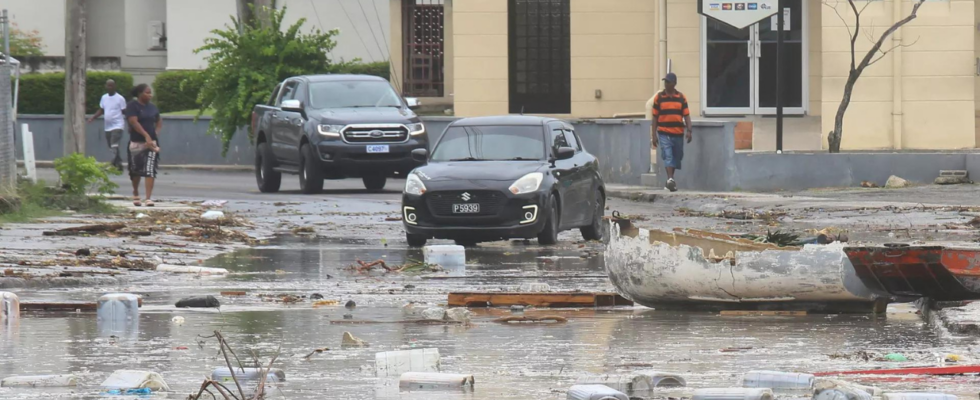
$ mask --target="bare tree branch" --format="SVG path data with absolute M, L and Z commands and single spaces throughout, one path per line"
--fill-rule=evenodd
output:
M 261 375 L 259 383 L 254 396 L 252 400 L 259 400 L 264 394 L 265 384 L 270 370 L 272 366 L 277 359 L 281 353 L 281 342 L 276 353 L 271 360 L 266 368 L 263 370 L 260 369 Z
M 884 50 L 879 49 L 880 56 L 872 61 L 867 65 L 869 66 L 873 65 L 879 61 L 894 50 L 901 47 L 902 48 L 910 47 L 916 44 L 920 38 L 919 36 L 913 43 L 907 44 L 899 44 L 892 47 L 888 49 Z
M 913 20 L 917 17 L 917 12 L 924 2 L 926 0 L 918 0 L 913 6 L 913 10 L 907 17 L 899 21 L 886 30 L 872 48 L 865 56 L 859 65 L 857 70 L 858 76 L 871 63 L 875 56 L 880 50 L 884 44 L 884 41 L 900 28 Z
M 245 399 L 246 397 L 240 383 L 237 378 L 235 373 L 235 369 L 232 365 L 227 353 L 225 349 L 227 346 L 230 350 L 230 347 L 225 341 L 223 337 L 219 331 L 214 331 L 216 339 L 218 339 L 222 354 L 224 357 L 227 366 L 239 392 L 241 399 Z
M 837 8 L 839 4 L 838 0 L 834 5 L 830 5 L 828 1 L 825 0 L 823 3 L 826 6 L 833 9 L 835 13 L 838 17 L 845 27 L 848 33 L 848 37 L 849 39 L 852 35 L 850 28 L 847 22 L 841 14 Z M 852 53 L 853 55 L 853 48 Z M 852 62 L 853 65 L 853 59 Z
M 854 3 L 854 0 L 847 0 L 855 16 L 855 25 L 854 32 L 851 37 L 850 43 L 851 57 L 851 66 L 850 70 L 852 73 L 856 70 L 855 63 L 856 42 L 860 31 L 860 12 Z

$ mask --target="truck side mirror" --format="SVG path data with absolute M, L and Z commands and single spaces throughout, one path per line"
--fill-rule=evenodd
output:
M 288 100 L 283 100 L 280 107 L 282 111 L 304 113 L 304 108 L 302 102 L 299 100 L 292 99 Z
M 407 105 L 410 109 L 415 109 L 421 106 L 421 103 L 418 98 L 410 97 L 409 98 L 405 98 L 405 101 Z
M 428 153 L 427 149 L 416 149 L 411 152 L 411 154 L 412 158 L 416 161 L 421 162 L 426 162 L 428 158 Z

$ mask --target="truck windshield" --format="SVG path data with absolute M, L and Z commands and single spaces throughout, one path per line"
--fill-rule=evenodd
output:
M 310 103 L 312 108 L 318 109 L 373 107 L 402 107 L 402 102 L 399 96 L 392 88 L 388 82 L 382 81 L 333 81 L 329 82 L 317 82 L 309 84 L 310 92 Z
M 434 150 L 431 159 L 435 161 L 477 161 L 520 160 L 542 160 L 545 155 L 544 135 L 542 126 L 464 126 L 449 128 Z

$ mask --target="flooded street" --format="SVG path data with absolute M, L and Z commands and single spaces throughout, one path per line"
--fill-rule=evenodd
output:
M 693 388 L 735 386 L 743 372 L 762 369 L 813 373 L 818 372 L 935 364 L 937 359 L 951 353 L 973 359 L 980 356 L 975 339 L 950 336 L 926 325 L 910 305 L 891 305 L 888 315 L 812 315 L 800 317 L 737 317 L 706 313 L 672 313 L 643 308 L 526 310 L 527 315 L 557 315 L 569 319 L 565 325 L 510 326 L 492 322 L 512 312 L 508 309 L 473 310 L 473 327 L 395 323 L 409 319 L 402 308 L 409 302 L 444 304 L 450 291 L 513 291 L 527 283 L 546 283 L 556 290 L 612 291 L 598 247 L 566 241 L 556 248 L 543 248 L 532 242 L 491 243 L 467 250 L 467 268 L 423 275 L 370 273 L 361 275 L 345 269 L 356 262 L 382 259 L 392 266 L 422 259 L 421 251 L 372 239 L 291 239 L 206 260 L 204 266 L 227 268 L 233 274 L 223 279 L 174 276 L 133 282 L 120 287 L 18 291 L 21 300 L 92 300 L 104 293 L 121 291 L 144 296 L 137 328 L 119 332 L 100 329 L 94 314 L 24 314 L 17 325 L 6 328 L 0 339 L 0 376 L 76 373 L 80 380 L 77 390 L 0 388 L 0 399 L 102 398 L 98 386 L 114 369 L 144 369 L 161 373 L 174 391 L 167 398 L 182 399 L 196 390 L 213 369 L 225 365 L 212 332 L 219 329 L 244 360 L 250 348 L 267 361 L 281 345 L 281 355 L 276 364 L 287 376 L 270 398 L 314 399 L 563 399 L 565 390 L 583 375 L 650 370 L 678 373 L 686 378 L 689 386 L 661 394 L 688 397 Z M 375 352 L 425 348 L 439 348 L 442 372 L 474 374 L 477 383 L 473 392 L 399 392 L 397 379 L 375 377 Z M 973 376 L 948 377 L 920 377 L 904 381 L 858 377 L 851 380 L 891 389 L 936 390 L 976 399 L 980 378 Z M 258 294 L 318 294 L 341 305 L 314 308 L 308 299 L 293 305 L 264 301 Z M 176 300 L 193 295 L 215 295 L 222 303 L 220 310 L 175 309 Z M 902 363 L 865 361 L 858 353 L 903 353 L 910 361 Z M 349 332 L 371 344 L 368 348 L 340 349 L 342 333 Z M 247 291 L 247 297 L 218 296 L 221 291 Z M 304 359 L 313 349 L 325 347 L 331 350 Z M 357 304 L 351 312 L 342 305 L 351 299 Z M 185 318 L 182 326 L 171 322 L 176 315 Z

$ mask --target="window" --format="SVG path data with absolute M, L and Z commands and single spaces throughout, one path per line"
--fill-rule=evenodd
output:
M 402 89 L 405 96 L 429 97 L 444 97 L 444 0 L 402 0 L 402 21 L 404 45 L 403 54 L 403 74 L 404 84 Z
M 267 103 L 269 105 L 275 105 L 276 103 L 276 99 L 278 98 L 279 92 L 282 86 L 281 84 L 280 84 L 275 87 Z
M 567 114 L 571 113 L 570 52 L 570 23 L 569 0 L 509 0 L 509 112 L 514 113 Z
M 432 161 L 451 161 L 455 160 L 466 161 L 501 160 L 540 160 L 544 158 L 543 132 L 541 126 L 459 126 L 449 128 L 434 150 L 432 157 Z
M 298 81 L 290 81 L 286 82 L 281 90 L 279 101 L 276 106 L 281 105 L 282 101 L 287 100 L 294 99 L 295 95 L 298 85 Z
M 349 108 L 392 107 L 402 108 L 402 102 L 388 82 L 379 80 L 365 81 L 346 80 L 342 81 L 316 82 L 310 84 L 310 107 L 316 109 Z
M 578 152 L 582 150 L 581 144 L 579 142 L 577 137 L 573 131 L 569 130 L 565 130 L 564 134 L 569 147 L 575 148 Z

